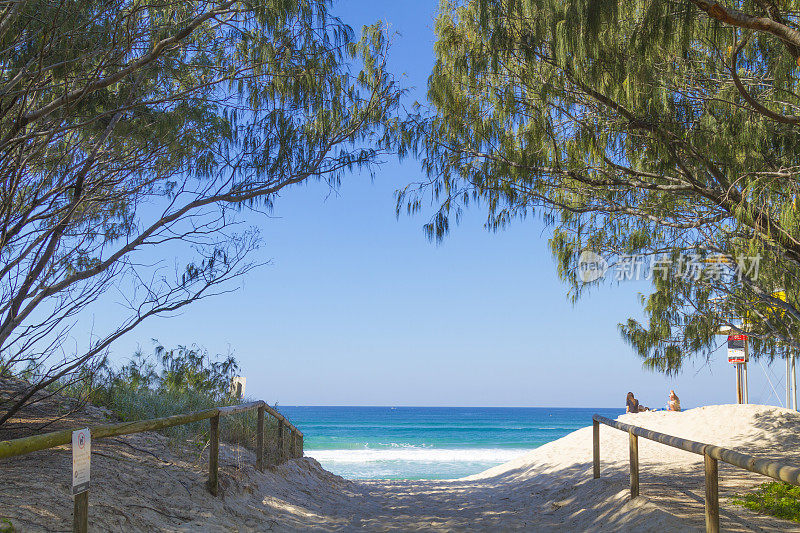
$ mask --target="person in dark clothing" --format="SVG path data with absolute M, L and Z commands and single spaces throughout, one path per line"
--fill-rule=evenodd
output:
M 650 410 L 645 407 L 640 405 L 638 400 L 634 396 L 633 392 L 628 392 L 626 402 L 626 413 L 636 413 L 646 411 Z

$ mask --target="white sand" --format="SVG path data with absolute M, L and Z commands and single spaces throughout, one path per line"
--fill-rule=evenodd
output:
M 628 436 L 619 430 L 601 426 L 602 478 L 593 481 L 591 470 L 591 427 L 584 428 L 505 464 L 468 478 L 452 481 L 382 481 L 350 482 L 322 470 L 314 459 L 295 460 L 263 475 L 253 470 L 253 455 L 245 450 L 222 446 L 221 498 L 213 498 L 204 490 L 204 457 L 186 457 L 186 450 L 172 450 L 161 435 L 143 434 L 110 441 L 98 441 L 93 466 L 90 518 L 95 530 L 132 531 L 298 531 L 307 530 L 432 531 L 518 530 L 539 531 L 682 531 L 703 529 L 703 482 L 702 457 L 639 438 L 642 497 L 632 501 L 628 497 Z M 776 407 L 727 405 L 700 408 L 681 413 L 657 412 L 622 416 L 621 420 L 677 436 L 715 444 L 800 465 L 800 414 Z M 0 516 L 9 516 L 20 531 L 68 530 L 70 517 L 69 453 L 65 450 L 34 453 L 19 461 L 0 461 Z M 722 527 L 724 531 L 751 531 L 800 530 L 796 524 L 755 514 L 730 503 L 728 497 L 769 479 L 720 464 Z

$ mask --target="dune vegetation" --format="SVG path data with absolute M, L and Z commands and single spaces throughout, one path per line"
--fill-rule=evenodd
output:
M 206 349 L 195 345 L 167 348 L 156 342 L 153 354 L 148 356 L 140 349 L 122 366 L 114 366 L 106 358 L 92 372 L 84 371 L 71 379 L 56 381 L 48 387 L 48 391 L 70 400 L 72 409 L 78 409 L 87 403 L 108 409 L 112 415 L 122 421 L 132 421 L 158 418 L 204 410 L 214 407 L 244 403 L 248 399 L 232 396 L 230 389 L 231 379 L 240 368 L 234 354 L 212 355 Z M 220 436 L 222 440 L 254 448 L 256 436 L 256 412 L 247 412 L 234 416 L 221 418 Z M 208 423 L 203 421 L 167 428 L 160 431 L 171 438 L 190 441 L 202 446 L 208 440 Z M 15 376 L 34 383 L 39 377 L 35 368 L 29 368 Z M 274 430 L 267 418 L 267 431 Z
M 794 521 L 800 523 L 800 488 L 787 483 L 774 481 L 762 484 L 756 490 L 742 495 L 738 495 L 732 498 L 733 503 L 743 506 L 751 510 Z

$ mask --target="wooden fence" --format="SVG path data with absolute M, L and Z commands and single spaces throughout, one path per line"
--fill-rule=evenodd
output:
M 631 500 L 639 495 L 639 475 L 638 436 L 657 442 L 703 456 L 705 475 L 705 517 L 706 531 L 716 533 L 720 531 L 719 519 L 718 460 L 737 467 L 795 485 L 800 486 L 800 468 L 794 467 L 744 454 L 725 448 L 689 440 L 649 430 L 614 420 L 595 414 L 593 418 L 593 475 L 595 479 L 600 478 L 600 448 L 599 427 L 601 423 L 628 433 L 629 439 L 630 481 Z
M 218 492 L 219 428 L 220 417 L 251 411 L 258 410 L 256 444 L 256 468 L 262 472 L 264 467 L 264 429 L 265 413 L 277 419 L 277 464 L 291 458 L 303 457 L 303 433 L 292 424 L 282 415 L 263 401 L 258 401 L 245 404 L 209 409 L 192 413 L 139 421 L 99 425 L 89 428 L 92 440 L 155 430 L 187 424 L 208 419 L 210 424 L 209 469 L 207 488 L 212 495 L 217 496 Z M 0 442 L 0 459 L 18 456 L 71 443 L 73 430 L 70 429 Z M 88 530 L 88 491 L 75 496 L 73 518 L 73 531 L 83 533 Z M 286 444 L 288 432 L 288 451 Z

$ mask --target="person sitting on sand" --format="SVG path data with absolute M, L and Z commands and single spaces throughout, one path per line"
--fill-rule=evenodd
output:
M 675 390 L 670 390 L 668 408 L 669 412 L 670 411 L 680 412 L 681 410 L 680 402 L 679 398 L 674 391 Z
M 638 400 L 634 396 L 633 392 L 628 392 L 626 402 L 626 413 L 636 413 L 650 410 L 648 408 L 640 405 Z

